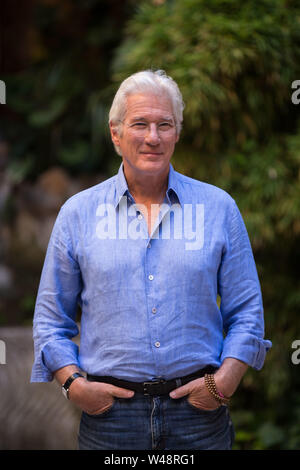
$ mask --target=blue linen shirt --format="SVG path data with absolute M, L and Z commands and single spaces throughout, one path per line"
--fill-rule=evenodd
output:
M 251 247 L 244 223 L 236 203 L 228 193 L 212 185 L 181 175 L 170 166 L 166 197 L 156 225 L 149 237 L 146 220 L 138 210 L 128 188 L 121 164 L 118 174 L 68 199 L 59 212 L 50 239 L 43 268 L 37 297 L 33 325 L 35 357 L 30 381 L 49 381 L 53 379 L 53 372 L 73 363 L 89 374 L 108 376 L 139 382 L 160 377 L 168 379 L 189 374 L 208 365 L 219 367 L 226 357 L 237 358 L 255 369 L 261 369 L 271 342 L 264 339 L 264 323 L 261 291 Z M 72 340 L 80 333 L 76 317 L 79 304 L 81 308 L 80 335 L 80 347 Z

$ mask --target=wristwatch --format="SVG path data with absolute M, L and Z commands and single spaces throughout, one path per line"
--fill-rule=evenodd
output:
M 71 375 L 62 386 L 62 392 L 66 399 L 69 399 L 69 390 L 70 386 L 75 379 L 81 377 L 85 377 L 80 373 L 75 373 Z

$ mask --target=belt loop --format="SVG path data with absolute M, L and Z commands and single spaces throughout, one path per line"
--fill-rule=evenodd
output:
M 177 378 L 175 382 L 176 382 L 176 388 L 180 387 L 182 384 L 182 380 L 179 378 Z

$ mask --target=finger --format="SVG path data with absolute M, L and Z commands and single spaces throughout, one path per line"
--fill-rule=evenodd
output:
M 129 398 L 133 397 L 135 393 L 134 391 L 122 388 L 112 385 L 110 385 L 108 390 L 111 395 L 116 397 L 119 398 Z
M 186 384 L 186 385 L 180 387 L 170 392 L 169 396 L 174 399 L 180 398 L 189 394 L 190 392 L 190 384 Z

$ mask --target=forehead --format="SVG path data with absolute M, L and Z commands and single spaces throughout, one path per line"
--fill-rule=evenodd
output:
M 125 119 L 132 120 L 140 118 L 156 120 L 161 119 L 174 119 L 172 104 L 168 96 L 164 95 L 146 94 L 135 94 L 127 97 L 126 102 L 126 110 Z

